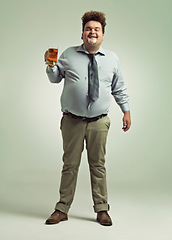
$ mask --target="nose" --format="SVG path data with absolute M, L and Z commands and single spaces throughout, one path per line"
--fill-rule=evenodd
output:
M 95 29 L 94 28 L 90 30 L 91 33 L 95 33 Z

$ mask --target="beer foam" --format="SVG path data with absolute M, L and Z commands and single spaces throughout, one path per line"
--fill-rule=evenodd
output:
M 97 40 L 96 38 L 88 38 L 88 42 L 91 44 L 95 44 Z

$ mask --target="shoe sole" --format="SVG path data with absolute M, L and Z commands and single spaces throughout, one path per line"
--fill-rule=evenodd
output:
M 69 219 L 67 218 L 63 219 L 62 219 L 58 222 L 54 222 L 56 223 L 52 222 L 53 223 L 49 222 L 51 223 L 45 222 L 46 225 L 51 225 L 60 223 L 62 221 L 67 221 Z

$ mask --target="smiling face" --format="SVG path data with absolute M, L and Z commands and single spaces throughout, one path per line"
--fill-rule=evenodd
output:
M 85 24 L 84 31 L 83 31 L 81 39 L 83 39 L 84 44 L 87 50 L 93 52 L 94 49 L 95 53 L 99 48 L 101 44 L 104 39 L 104 35 L 102 31 L 102 26 L 100 22 L 94 21 L 90 21 Z

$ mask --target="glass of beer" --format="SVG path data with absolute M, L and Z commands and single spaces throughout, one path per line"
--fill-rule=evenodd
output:
M 59 48 L 49 48 L 47 54 L 46 60 L 46 64 L 51 64 L 55 66 L 57 63 L 58 49 Z

